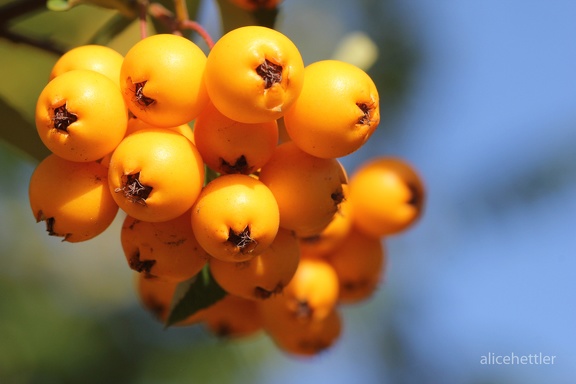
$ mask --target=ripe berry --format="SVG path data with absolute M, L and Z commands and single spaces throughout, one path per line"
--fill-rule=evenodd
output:
M 156 34 L 141 40 L 131 47 L 126 54 L 121 68 L 120 85 L 126 104 L 131 112 L 145 122 L 158 127 L 174 127 L 191 121 L 197 116 L 207 103 L 208 99 L 203 80 L 206 56 L 202 50 L 190 40 L 180 36 L 169 34 Z
M 330 222 L 337 211 L 339 205 L 344 197 L 342 187 L 346 182 L 346 176 L 339 162 L 335 159 L 323 159 L 312 156 L 299 149 L 294 142 L 290 141 L 278 146 L 271 158 L 261 169 L 259 179 L 270 188 L 278 203 L 280 211 L 280 226 L 294 231 L 300 237 L 314 236 L 320 233 Z
M 302 90 L 293 107 L 286 111 L 284 118 L 287 133 L 302 150 L 314 156 L 325 158 L 334 158 L 346 156 L 360 148 L 369 138 L 375 130 L 380 121 L 379 98 L 375 84 L 369 76 L 359 68 L 351 64 L 335 60 L 325 60 L 309 64 L 305 69 L 305 78 Z
M 273 242 L 263 253 L 243 262 L 232 262 L 224 261 L 214 258 L 210 258 L 210 266 L 213 277 L 224 290 L 233 295 L 252 300 L 263 300 L 277 294 L 281 294 L 284 288 L 290 281 L 295 273 L 299 263 L 300 252 L 297 238 L 288 230 L 280 228 Z
M 183 214 L 190 209 L 200 192 L 204 181 L 204 168 L 202 160 L 194 145 L 185 137 L 171 130 L 157 128 L 140 130 L 126 137 L 118 146 L 111 157 L 109 165 L 109 179 L 110 189 L 115 200 L 122 210 L 131 216 L 142 221 L 159 222 L 171 220 Z
M 61 56 L 54 65 L 49 76 L 50 80 L 66 72 L 76 69 L 86 69 L 101 73 L 109 78 L 119 86 L 120 74 L 120 69 L 124 58 L 120 53 L 111 48 L 106 46 L 89 44 L 76 47 L 68 51 Z
M 375 237 L 395 234 L 407 229 L 421 216 L 424 205 L 425 192 L 423 182 L 413 167 L 401 159 L 389 157 L 382 157 L 372 159 L 361 165 L 350 178 L 350 199 L 354 224 L 360 230 L 367 234 Z
M 246 123 L 256 123 L 276 120 L 284 115 L 297 98 L 301 90 L 304 78 L 304 65 L 301 55 L 294 43 L 285 35 L 273 29 L 259 26 L 245 26 L 230 31 L 219 39 L 209 53 L 206 65 L 206 87 L 211 100 L 221 113 L 234 120 Z
M 194 236 L 190 221 L 190 212 L 188 211 L 182 215 L 172 220 L 161 222 L 148 222 L 139 220 L 127 215 L 121 229 L 121 244 L 129 267 L 137 272 L 163 279 L 179 281 L 187 280 L 200 272 L 208 260 L 209 256 L 198 243 Z
M 108 188 L 107 169 L 98 163 L 94 162 L 75 162 L 63 159 L 55 155 L 51 154 L 40 163 L 33 172 L 29 184 L 29 199 L 32 211 L 37 221 L 45 221 L 47 230 L 49 235 L 62 237 L 63 241 L 78 242 L 89 240 L 100 234 L 110 226 L 118 211 L 118 207 L 111 196 Z
M 211 104 L 203 110 L 194 123 L 194 141 L 206 165 L 217 172 L 224 174 L 236 173 L 249 174 L 258 170 L 270 159 L 278 141 L 278 126 L 275 120 L 267 122 L 250 124 L 234 121 L 223 115 Z
M 77 69 L 60 74 L 49 82 L 42 91 L 37 102 L 35 116 L 36 128 L 43 143 L 54 153 L 61 157 L 71 161 L 95 161 L 112 152 L 125 135 L 127 124 L 127 113 L 122 96 L 116 84 L 103 74 L 85 69 Z
M 239 262 L 248 260 L 255 256 L 264 252 L 273 241 L 277 233 L 279 225 L 279 213 L 277 203 L 273 195 L 265 185 L 253 177 L 239 174 L 231 174 L 218 177 L 207 184 L 194 204 L 191 217 L 193 230 L 198 241 L 202 246 L 212 257 L 229 262 Z

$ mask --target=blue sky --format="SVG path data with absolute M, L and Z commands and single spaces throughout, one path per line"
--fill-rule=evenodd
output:
M 359 153 L 343 160 L 350 170 L 367 157 L 393 153 L 408 159 L 420 170 L 428 186 L 429 198 L 425 217 L 415 228 L 389 241 L 390 261 L 385 290 L 373 302 L 359 309 L 349 330 L 357 340 L 347 334 L 343 341 L 348 351 L 336 351 L 316 365 L 283 365 L 287 383 L 295 366 L 311 381 L 330 371 L 339 384 L 361 375 L 359 382 L 380 382 L 387 377 L 390 382 L 475 383 L 484 380 L 502 383 L 568 383 L 576 374 L 576 299 L 576 235 L 576 46 L 576 1 L 525 1 L 411 0 L 397 2 L 407 19 L 415 43 L 423 50 L 407 105 L 395 122 L 403 133 L 394 144 L 373 140 Z M 405 348 L 408 369 L 398 375 L 387 370 L 381 355 L 373 355 L 383 347 L 370 337 L 379 332 L 383 320 L 392 324 Z M 481 366 L 480 357 L 491 352 L 499 354 L 524 354 L 541 353 L 558 356 L 554 366 Z M 297 40 L 300 36 L 287 15 L 284 26 Z M 323 52 L 323 47 L 308 34 L 308 43 Z M 344 33 L 345 26 L 330 27 L 332 34 Z M 354 17 L 354 9 L 343 9 L 339 13 Z M 294 10 L 305 1 L 287 1 Z

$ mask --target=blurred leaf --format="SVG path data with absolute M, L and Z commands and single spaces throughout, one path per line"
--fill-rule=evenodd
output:
M 120 14 L 113 16 L 103 27 L 98 30 L 95 34 L 86 44 L 108 45 L 112 40 L 129 27 L 134 20 L 129 18 L 127 18 Z
M 227 0 L 218 0 L 217 2 L 220 10 L 221 20 L 224 33 L 243 26 L 252 25 L 257 25 L 274 28 L 279 10 L 277 9 L 263 9 L 252 12 L 247 10 L 242 9 Z
M 168 317 L 166 326 L 171 326 L 191 316 L 200 310 L 207 308 L 227 295 L 226 292 L 216 283 L 211 274 L 207 265 L 203 270 L 191 279 L 181 283 L 178 288 L 175 296 L 179 295 L 179 292 L 184 291 L 183 295 L 174 305 Z
M 49 10 L 56 11 L 66 11 L 80 4 L 89 4 L 91 5 L 109 9 L 114 9 L 118 11 L 128 18 L 134 18 L 137 14 L 137 2 L 129 0 L 48 0 L 46 5 Z
M 44 145 L 40 139 L 34 126 L 26 120 L 13 108 L 2 99 L 0 99 L 0 116 L 4 117 L 0 128 L 0 139 L 3 139 L 15 147 L 20 149 L 27 155 L 39 161 L 48 156 L 50 152 Z

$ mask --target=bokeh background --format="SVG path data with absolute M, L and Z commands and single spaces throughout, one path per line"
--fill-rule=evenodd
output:
M 389 256 L 385 280 L 372 300 L 343 309 L 345 329 L 335 347 L 311 360 L 284 355 L 263 335 L 237 342 L 216 339 L 199 327 L 165 330 L 140 306 L 119 244 L 119 219 L 103 235 L 84 244 L 68 244 L 46 236 L 44 225 L 35 223 L 27 202 L 27 183 L 36 163 L 28 154 L 6 142 L 19 140 L 19 126 L 32 123 L 34 104 L 58 55 L 6 40 L 6 22 L 0 32 L 1 108 L 0 131 L 5 140 L 0 142 L 0 384 L 10 383 L 371 383 L 437 383 L 452 384 L 572 383 L 576 375 L 576 75 L 576 1 L 370 0 L 285 0 L 276 25 L 298 45 L 306 63 L 335 56 L 360 63 L 377 82 L 382 98 L 383 120 L 375 135 L 362 150 L 341 160 L 350 172 L 372 156 L 396 155 L 410 162 L 421 174 L 429 190 L 424 218 L 407 232 L 385 240 Z M 84 5 L 62 13 L 41 12 L 8 25 L 10 30 L 73 44 L 84 43 L 110 11 Z M 491 353 L 498 355 L 556 355 L 554 365 L 483 365 L 480 358 Z M 218 4 L 205 0 L 197 17 L 216 38 L 219 34 Z M 137 39 L 137 28 L 130 27 L 110 44 L 123 52 Z M 13 1 L 1 0 L 0 7 Z

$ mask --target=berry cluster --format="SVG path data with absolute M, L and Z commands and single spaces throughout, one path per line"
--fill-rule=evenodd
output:
M 305 66 L 296 45 L 274 29 L 252 26 L 235 29 L 218 40 L 207 55 L 191 41 L 178 35 L 160 34 L 141 39 L 123 56 L 106 47 L 88 45 L 72 49 L 58 60 L 36 106 L 36 127 L 41 139 L 53 153 L 38 165 L 29 182 L 30 205 L 37 221 L 45 221 L 48 233 L 69 242 L 87 241 L 105 231 L 120 210 L 125 214 L 120 239 L 128 266 L 137 272 L 137 291 L 143 305 L 166 323 L 185 285 L 207 272 L 225 296 L 175 322 L 178 326 L 203 323 L 220 336 L 241 337 L 263 329 L 286 352 L 312 356 L 332 345 L 341 332 L 340 304 L 359 302 L 371 296 L 383 278 L 386 256 L 382 239 L 407 229 L 421 216 L 425 189 L 418 175 L 405 161 L 387 156 L 370 160 L 349 177 L 339 159 L 361 148 L 380 123 L 377 87 L 365 72 L 350 64 L 328 59 Z

